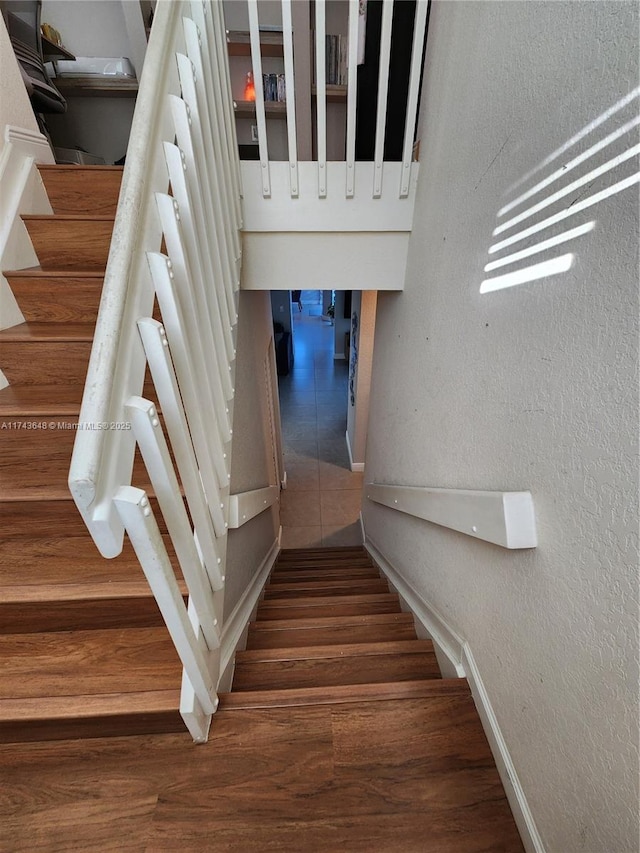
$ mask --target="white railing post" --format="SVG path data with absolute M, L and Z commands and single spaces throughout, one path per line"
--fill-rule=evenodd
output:
M 425 29 L 430 0 L 417 0 L 415 14 L 408 98 L 406 116 L 402 160 L 402 167 L 400 189 L 400 198 L 406 198 L 409 193 L 414 134 L 417 113 L 419 89 Z
M 346 149 L 346 186 L 345 193 L 347 198 L 353 198 L 355 191 L 355 159 L 356 125 L 357 84 L 358 34 L 359 10 L 359 0 L 349 0 L 348 45 L 348 73 L 347 106 Z
M 153 592 L 177 651 L 199 703 L 207 714 L 213 713 L 217 705 L 214 683 L 208 665 L 188 616 L 169 558 L 145 491 L 129 486 L 122 486 L 114 497 L 114 503 L 133 546 L 137 557 Z
M 251 54 L 254 80 L 256 115 L 262 186 L 262 193 L 265 198 L 271 196 L 271 183 L 270 179 L 266 121 L 265 112 L 261 54 L 257 0 L 248 0 L 248 6 Z
M 316 0 L 315 6 L 316 10 L 315 22 L 316 26 L 315 40 L 316 48 L 316 110 L 318 187 L 318 194 L 319 198 L 325 198 L 327 194 L 326 113 L 326 73 L 325 14 L 325 0 Z
M 380 198 L 382 194 L 383 166 L 388 88 L 393 9 L 393 0 L 383 0 L 382 25 L 380 49 L 380 62 L 379 69 L 374 158 L 374 171 L 373 198 Z
M 288 152 L 290 171 L 290 188 L 291 196 L 295 198 L 299 195 L 298 184 L 298 174 L 295 99 L 295 86 L 293 56 L 293 38 L 291 4 L 291 0 L 282 0 L 283 42 L 285 73 L 285 83 L 288 141 Z

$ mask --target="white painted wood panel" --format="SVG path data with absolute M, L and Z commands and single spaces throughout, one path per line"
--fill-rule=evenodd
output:
M 270 198 L 262 197 L 261 164 L 257 161 L 241 161 L 241 170 L 244 193 L 244 231 L 338 231 L 350 232 L 373 231 L 410 231 L 412 226 L 414 201 L 419 169 L 419 163 L 411 163 L 408 195 L 404 199 L 399 197 L 402 167 L 400 162 L 385 162 L 380 199 L 371 199 L 374 165 L 371 161 L 354 163 L 355 179 L 355 193 L 353 198 L 346 198 L 347 163 L 334 161 L 327 163 L 327 198 L 318 198 L 318 165 L 310 161 L 299 162 L 299 196 L 292 199 L 290 188 L 289 162 L 270 162 Z
M 294 289 L 300 284 L 300 271 L 304 270 L 304 283 L 308 288 L 325 289 L 330 284 L 334 289 L 400 291 L 404 286 L 409 234 L 376 232 L 358 233 L 259 233 L 245 234 L 241 288 L 251 290 L 271 290 Z

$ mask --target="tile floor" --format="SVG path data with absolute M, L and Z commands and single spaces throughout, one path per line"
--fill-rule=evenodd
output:
M 333 327 L 316 316 L 316 306 L 305 303 L 301 314 L 294 304 L 295 365 L 288 376 L 279 378 L 279 382 L 287 487 L 281 494 L 282 548 L 362 544 L 359 519 L 363 474 L 350 472 L 345 436 L 346 426 L 348 368 L 346 361 L 333 359 Z

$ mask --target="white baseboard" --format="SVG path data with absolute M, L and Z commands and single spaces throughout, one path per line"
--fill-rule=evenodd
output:
M 510 806 L 524 846 L 527 853 L 545 853 L 544 847 L 489 698 L 468 643 L 461 638 L 435 609 L 421 598 L 418 594 L 401 576 L 367 535 L 363 524 L 364 543 L 372 558 L 433 641 L 441 668 L 445 677 L 451 676 L 466 677 L 468 682 Z M 443 659 L 450 665 L 442 666 Z
M 221 642 L 220 674 L 224 673 L 232 659 L 246 627 L 275 561 L 280 549 L 279 538 L 273 541 L 273 543 L 250 584 L 245 591 L 229 617 L 224 623 Z
M 527 853 L 545 853 L 545 849 L 518 777 L 487 692 L 472 654 L 469 644 L 464 642 L 462 664 L 486 735 L 517 826 Z
M 365 468 L 364 462 L 354 462 L 353 459 L 350 441 L 348 429 L 345 434 L 346 438 L 346 442 L 348 453 L 350 467 L 352 472 L 363 472 Z
M 425 602 L 401 576 L 367 535 L 365 529 L 364 543 L 374 561 L 385 575 L 418 621 L 423 627 L 447 660 L 449 665 L 443 674 L 450 677 L 464 677 L 465 673 L 462 664 L 463 641 L 447 624 L 443 617 Z

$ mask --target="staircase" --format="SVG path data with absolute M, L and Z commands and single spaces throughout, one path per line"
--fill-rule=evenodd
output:
M 0 365 L 10 384 L 0 394 L 0 742 L 185 730 L 178 712 L 181 666 L 149 587 L 130 546 L 116 560 L 103 560 L 86 530 L 67 487 L 67 477 L 122 173 L 118 167 L 44 166 L 39 169 L 55 214 L 23 217 L 41 266 L 35 268 L 4 272 L 27 322 L 0 332 Z M 137 483 L 144 487 L 144 469 L 140 466 Z
M 201 812 L 192 822 L 202 821 L 197 838 L 214 837 L 224 827 L 233 839 L 232 849 L 424 851 L 463 853 L 474 851 L 522 851 L 523 848 L 466 680 L 442 678 L 431 641 L 417 639 L 412 615 L 401 611 L 399 599 L 373 565 L 364 547 L 285 550 L 281 551 L 249 631 L 245 651 L 237 653 L 232 692 L 220 695 L 220 708 L 212 729 L 212 741 L 218 736 L 219 761 L 237 761 L 236 739 L 242 730 L 258 742 L 254 765 L 261 789 L 252 801 L 249 778 L 242 784 L 244 802 L 259 803 L 259 821 L 229 822 L 228 811 L 233 795 L 220 816 Z M 158 837 L 178 844 L 185 824 L 177 824 L 177 803 L 187 803 L 184 792 L 175 804 L 170 792 L 162 815 L 155 818 Z

